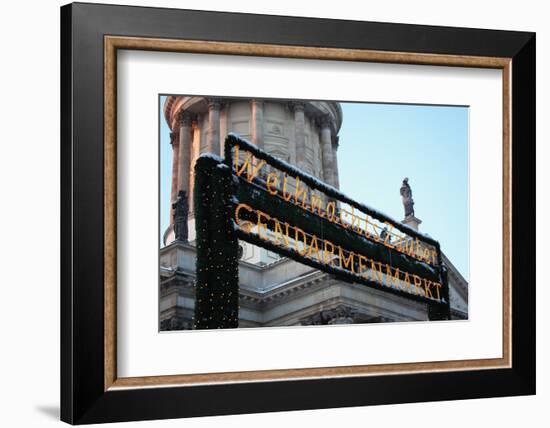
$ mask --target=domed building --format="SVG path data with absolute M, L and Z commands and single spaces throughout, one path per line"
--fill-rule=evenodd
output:
M 191 329 L 194 304 L 195 259 L 196 255 L 193 204 L 194 163 L 203 152 L 223 156 L 225 136 L 231 131 L 271 154 L 339 189 L 337 152 L 339 141 L 338 133 L 343 121 L 341 106 L 337 102 L 230 98 L 217 98 L 186 96 L 168 96 L 164 104 L 164 117 L 171 131 L 172 161 L 171 201 L 175 201 L 179 191 L 184 191 L 188 198 L 188 233 L 186 242 L 174 239 L 173 218 L 163 237 L 164 246 L 160 251 L 160 330 Z M 242 253 L 239 264 L 240 300 L 239 327 L 249 327 L 427 320 L 428 314 L 426 305 L 376 289 L 340 281 L 328 274 L 248 243 L 240 242 Z M 467 319 L 467 282 L 444 256 L 449 272 L 450 294 L 453 319 Z

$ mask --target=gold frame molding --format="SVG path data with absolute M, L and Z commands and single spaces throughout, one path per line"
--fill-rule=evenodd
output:
M 510 368 L 512 359 L 511 350 L 512 328 L 511 309 L 511 238 L 511 215 L 512 211 L 511 196 L 512 173 L 511 158 L 511 59 L 507 58 L 389 52 L 361 50 L 223 42 L 106 36 L 104 40 L 104 358 L 104 390 L 131 388 L 155 387 L 291 380 L 319 378 L 356 377 L 375 375 L 388 375 L 414 373 Z M 486 68 L 501 69 L 503 85 L 503 273 L 503 320 L 502 327 L 503 341 L 502 358 L 373 365 L 215 373 L 117 378 L 116 355 L 116 235 L 116 179 L 117 175 L 116 164 L 116 107 L 117 49 L 209 54 L 368 62 Z

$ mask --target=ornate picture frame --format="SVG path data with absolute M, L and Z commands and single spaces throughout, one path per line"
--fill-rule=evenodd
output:
M 352 406 L 535 394 L 535 35 L 531 33 L 227 13 L 75 3 L 61 8 L 61 245 L 61 420 L 76 424 Z M 118 50 L 130 50 L 383 63 L 502 69 L 503 219 L 502 358 L 351 366 L 320 367 L 161 376 L 125 377 L 117 376 L 117 126 L 117 54 Z

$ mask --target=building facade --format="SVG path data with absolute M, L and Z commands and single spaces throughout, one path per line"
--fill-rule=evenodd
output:
M 164 116 L 171 130 L 172 160 L 172 179 L 171 200 L 175 201 L 179 191 L 184 191 L 189 199 L 188 232 L 187 240 L 174 240 L 173 220 L 163 236 L 165 246 L 160 249 L 160 330 L 191 329 L 194 310 L 195 259 L 196 255 L 193 204 L 194 162 L 203 153 L 223 154 L 225 136 L 230 132 L 236 133 L 272 155 L 290 163 L 334 187 L 339 189 L 338 162 L 339 131 L 343 120 L 341 106 L 335 102 L 313 101 L 297 101 L 169 96 L 164 103 Z M 428 320 L 427 305 L 412 300 L 358 284 L 343 282 L 328 274 L 248 243 L 240 242 L 241 256 L 239 264 L 240 296 L 239 327 L 310 325 Z M 443 255 L 449 274 L 452 319 L 467 319 L 468 284 L 447 258 Z M 403 221 L 410 226 L 418 228 L 420 221 L 413 216 Z

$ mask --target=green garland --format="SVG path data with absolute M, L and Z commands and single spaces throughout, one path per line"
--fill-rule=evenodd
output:
M 223 164 L 222 159 L 214 156 L 202 156 L 197 160 L 195 168 L 195 188 L 194 201 L 197 239 L 196 286 L 194 329 L 238 328 L 239 313 L 238 242 L 233 226 L 231 196 L 232 177 L 230 168 Z

